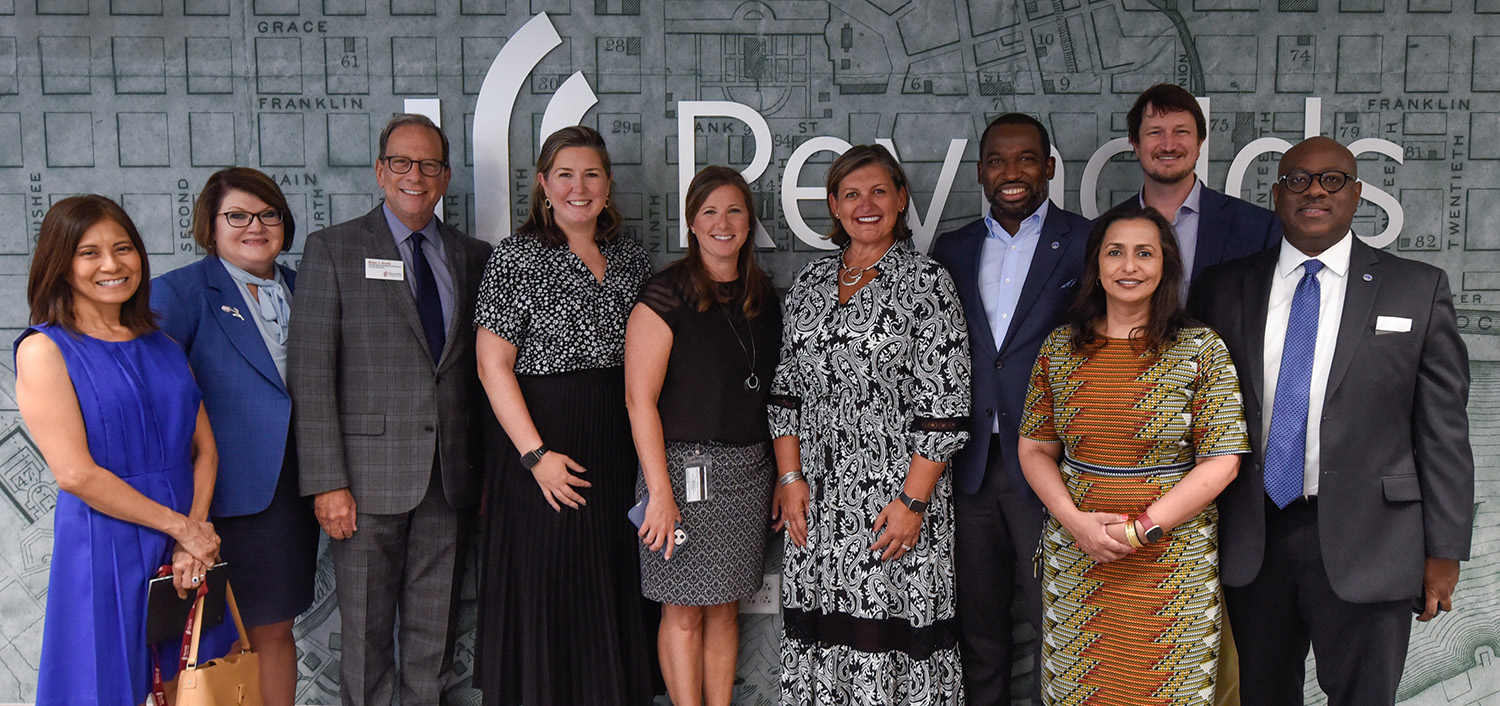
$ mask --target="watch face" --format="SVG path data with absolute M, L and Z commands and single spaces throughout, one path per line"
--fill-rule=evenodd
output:
M 1160 526 L 1153 526 L 1145 532 L 1145 537 L 1148 542 L 1155 542 L 1163 538 L 1164 532 Z

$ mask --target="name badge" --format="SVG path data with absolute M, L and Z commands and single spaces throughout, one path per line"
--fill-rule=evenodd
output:
M 372 258 L 365 258 L 365 275 L 366 279 L 394 281 L 404 281 L 404 261 L 399 259 L 392 260 Z
M 685 479 L 685 501 L 689 503 L 699 502 L 707 499 L 709 494 L 709 473 L 712 461 L 706 456 L 696 455 L 686 460 L 684 465 Z

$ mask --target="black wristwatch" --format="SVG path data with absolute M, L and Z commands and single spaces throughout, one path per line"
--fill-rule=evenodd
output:
M 545 445 L 543 445 L 532 451 L 522 455 L 520 461 L 525 469 L 531 470 L 549 450 Z
M 929 506 L 929 502 L 913 498 L 902 491 L 898 496 L 899 501 L 912 511 L 919 514 L 924 513 Z
M 1139 523 L 1142 531 L 1140 539 L 1146 544 L 1150 544 L 1161 540 L 1164 535 L 1164 530 L 1149 517 L 1146 513 L 1143 512 L 1133 520 Z

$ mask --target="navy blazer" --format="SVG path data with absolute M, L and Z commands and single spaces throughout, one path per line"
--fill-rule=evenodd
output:
M 281 471 L 297 469 L 294 449 L 287 458 L 292 405 L 289 394 L 239 288 L 216 256 L 212 255 L 153 279 L 150 301 L 163 331 L 184 348 L 200 388 L 218 448 L 219 466 L 210 516 L 229 517 L 258 513 L 270 505 Z M 278 264 L 289 290 L 295 285 L 295 271 Z
M 1272 211 L 1212 189 L 1205 184 L 1200 195 L 1200 211 L 1194 261 L 1189 281 L 1195 281 L 1200 273 L 1208 267 L 1257 253 L 1277 245 L 1282 235 L 1280 223 Z M 1111 211 L 1140 201 L 1136 195 L 1114 206 Z M 1174 214 L 1164 214 L 1170 222 Z
M 956 487 L 967 495 L 977 492 L 985 476 L 994 421 L 997 414 L 1005 466 L 1019 487 L 1027 487 L 1018 460 L 1019 425 L 1034 363 L 1046 336 L 1064 321 L 1082 276 L 1085 247 L 1091 222 L 1084 217 L 1064 210 L 1053 203 L 1049 208 L 1012 322 L 998 351 L 979 293 L 979 266 L 981 249 L 988 232 L 982 218 L 936 239 L 931 256 L 950 271 L 962 303 L 970 332 L 972 411 L 967 428 L 971 440 L 951 460 Z

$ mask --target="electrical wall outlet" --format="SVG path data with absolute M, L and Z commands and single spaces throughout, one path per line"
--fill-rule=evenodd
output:
M 749 614 L 779 614 L 780 606 L 781 574 L 764 574 L 762 586 L 755 593 L 739 602 L 739 612 Z

